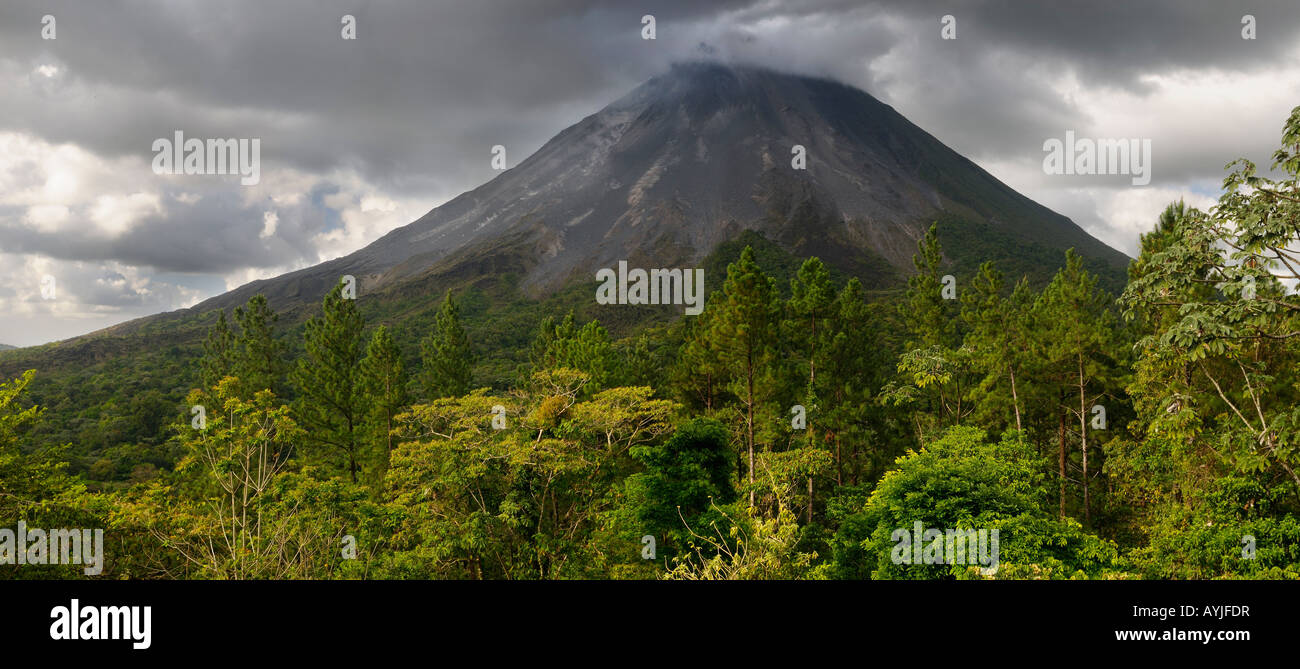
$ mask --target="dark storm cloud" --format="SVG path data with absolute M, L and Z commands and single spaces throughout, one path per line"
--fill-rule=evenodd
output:
M 6 124 L 53 141 L 73 141 L 106 155 L 147 154 L 150 141 L 177 128 L 192 129 L 191 135 L 261 136 L 287 166 L 320 171 L 342 162 L 355 161 L 378 176 L 392 178 L 411 171 L 441 173 L 450 164 L 486 163 L 487 147 L 506 142 L 530 148 L 573 121 L 574 106 L 589 112 L 661 67 L 662 58 L 647 59 L 638 32 L 645 5 L 609 8 L 600 3 L 520 2 L 411 3 L 407 6 L 352 2 L 120 3 L 75 2 L 5 9 L 0 18 L 0 37 L 7 46 L 3 56 L 26 66 L 47 56 L 65 65 L 72 79 L 66 89 L 83 83 L 106 89 L 108 98 L 89 105 L 58 105 L 56 95 L 23 101 L 6 111 Z M 727 9 L 728 3 L 652 3 L 661 22 L 684 21 Z M 58 40 L 39 39 L 39 16 L 47 12 L 58 18 Z M 358 21 L 358 40 L 340 39 L 340 17 L 352 13 Z
M 1041 155 L 1041 142 L 1068 129 L 1088 130 L 1093 121 L 1088 112 L 1097 93 L 1126 93 L 1140 97 L 1153 91 L 1152 75 L 1217 74 L 1229 80 L 1295 66 L 1295 49 L 1300 40 L 1300 8 L 1288 0 L 1240 3 L 1171 0 L 1144 2 L 1117 0 L 1081 3 L 988 1 L 963 3 L 881 2 L 876 6 L 900 18 L 900 32 L 921 42 L 884 75 L 858 80 L 888 99 L 892 91 L 902 112 L 969 155 L 991 158 Z M 1275 145 L 1284 115 L 1249 137 L 1223 131 L 1244 120 L 1207 115 L 1204 109 L 1189 107 L 1175 112 L 1184 119 L 1203 115 L 1203 128 L 1217 128 L 1223 143 L 1210 136 L 1165 138 L 1155 147 L 1162 158 L 1156 180 L 1170 182 L 1218 176 L 1225 161 L 1244 154 L 1262 161 Z M 952 14 L 958 21 L 958 40 L 937 42 L 939 15 Z M 1076 97 L 1063 96 L 1051 86 L 1074 77 L 1082 89 Z M 1242 17 L 1248 13 L 1256 18 L 1257 40 L 1242 40 Z
M 941 3 L 949 13 L 962 18 L 962 37 L 987 45 L 998 45 L 1069 63 L 1089 83 L 1143 88 L 1139 77 L 1149 73 L 1185 69 L 1253 70 L 1268 67 L 1294 46 L 1300 33 L 1300 14 L 1291 0 L 1268 0 L 1237 3 L 1208 0 L 1101 0 L 1093 2 L 1013 2 L 1009 0 L 990 0 L 967 3 Z M 920 23 L 933 19 L 925 3 L 887 3 Z M 1249 41 L 1241 39 L 1241 18 L 1248 13 L 1257 19 L 1257 40 Z

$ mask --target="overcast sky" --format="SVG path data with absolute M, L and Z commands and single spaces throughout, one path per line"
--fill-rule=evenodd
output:
M 861 87 L 1019 191 L 1069 217 L 1099 238 L 1129 255 L 1167 202 L 1182 197 L 1203 208 L 1214 202 L 1227 161 L 1245 156 L 1266 167 L 1288 112 L 1300 102 L 1300 8 L 1293 0 L 1253 1 L 1244 7 L 1217 1 L 1014 2 L 656 1 L 466 0 L 455 2 L 304 1 L 2 2 L 0 27 L 0 344 L 30 345 L 74 336 L 139 316 L 184 307 L 257 278 L 272 276 L 348 253 L 491 177 L 491 146 L 504 145 L 512 166 L 555 134 L 677 62 L 709 58 L 830 77 Z M 1122 178 L 1045 175 L 1043 142 L 1072 130 L 1078 137 L 1151 139 L 1153 168 L 1150 185 L 1136 188 Z M 244 187 L 237 176 L 155 175 L 153 142 L 179 131 L 196 138 L 260 138 L 261 183 Z M 956 18 L 956 40 L 941 40 L 941 16 Z M 642 15 L 656 17 L 656 40 L 642 40 Z M 1257 39 L 1242 39 L 1242 16 L 1256 16 Z M 356 40 L 341 38 L 343 15 L 356 17 Z M 46 14 L 54 16 L 54 39 L 41 38 Z M 42 279 L 54 277 L 53 299 L 42 299 Z

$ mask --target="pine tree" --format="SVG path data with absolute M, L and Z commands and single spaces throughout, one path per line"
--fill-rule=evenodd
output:
M 964 292 L 962 316 L 970 328 L 964 339 L 965 346 L 971 351 L 973 367 L 984 377 L 973 391 L 982 409 L 984 419 L 997 421 L 1009 402 L 1016 430 L 1023 431 L 1021 387 L 1026 381 L 1025 369 L 1033 361 L 1029 347 L 1032 336 L 1030 318 L 1033 294 L 1024 278 L 1018 284 L 1009 299 L 1003 297 L 1003 277 L 990 262 L 984 262 L 969 291 Z
M 899 378 L 882 389 L 880 401 L 897 406 L 913 405 L 912 419 L 918 443 L 925 444 L 927 435 L 940 431 L 947 425 L 958 425 L 972 409 L 964 399 L 974 381 L 970 371 L 970 353 L 961 345 L 958 300 L 946 298 L 942 270 L 942 251 L 937 234 L 937 226 L 932 226 L 920 241 L 913 261 L 918 273 L 909 278 L 906 297 L 899 307 L 898 318 L 906 326 L 907 343 L 897 365 Z
M 363 342 L 364 320 L 357 308 L 355 300 L 343 298 L 341 282 L 324 298 L 322 313 L 308 321 L 305 328 L 305 353 L 295 370 L 294 379 L 299 395 L 297 406 L 301 424 L 307 428 L 307 439 L 316 449 L 317 456 L 326 461 L 343 462 L 355 483 L 358 479 L 363 436 L 361 428 L 370 406 L 360 384 L 359 363 Z
M 1114 338 L 1112 314 L 1107 309 L 1109 298 L 1097 286 L 1097 279 L 1083 268 L 1082 258 L 1071 249 L 1066 253 L 1066 266 L 1058 272 L 1035 304 L 1035 317 L 1039 331 L 1038 344 L 1039 354 L 1068 393 L 1078 399 L 1076 407 L 1062 406 L 1067 412 L 1075 414 L 1078 420 L 1082 461 L 1082 482 L 1085 524 L 1091 520 L 1088 426 L 1090 402 L 1103 395 L 1102 383 L 1113 363 L 1107 359 L 1108 350 Z M 1065 461 L 1064 444 L 1062 440 L 1061 464 Z
M 1128 277 L 1130 282 L 1136 281 L 1151 272 L 1153 268 L 1155 255 L 1164 251 L 1177 242 L 1179 234 L 1178 225 L 1189 215 L 1189 209 L 1184 201 L 1181 199 L 1168 205 L 1158 218 L 1155 228 L 1149 232 L 1141 234 L 1139 240 L 1139 253 L 1136 259 L 1129 264 Z
M 908 279 L 907 299 L 900 305 L 902 321 L 907 324 L 910 339 L 907 346 L 911 349 L 939 346 L 949 349 L 956 349 L 960 342 L 957 329 L 958 320 L 957 301 L 944 299 L 942 276 L 942 250 L 938 237 L 937 224 L 931 226 L 924 236 L 918 243 L 918 249 L 912 260 L 917 272 Z
M 606 330 L 595 319 L 578 328 L 574 314 L 571 310 L 559 325 L 555 325 L 553 318 L 548 317 L 542 321 L 539 331 L 530 348 L 530 357 L 533 372 L 550 369 L 565 368 L 581 371 L 589 378 L 582 393 L 587 397 L 609 386 L 620 366 L 616 352 Z
M 546 316 L 540 322 L 535 335 L 529 346 L 529 369 L 520 377 L 525 381 L 531 377 L 532 372 L 550 368 L 555 362 L 548 357 L 553 350 L 552 342 L 556 339 L 557 325 L 553 316 Z
M 775 280 L 765 275 L 755 262 L 753 248 L 747 245 L 738 261 L 729 265 L 718 312 L 712 323 L 710 338 L 712 346 L 733 377 L 733 393 L 738 397 L 744 411 L 745 439 L 747 450 L 750 507 L 754 505 L 754 489 L 756 413 L 760 404 L 771 392 L 771 368 L 777 353 L 777 331 L 779 326 L 780 306 Z
M 825 341 L 829 338 L 831 325 L 830 321 L 836 314 L 836 293 L 826 266 L 819 258 L 814 257 L 806 260 L 791 283 L 791 297 L 789 304 L 794 323 L 794 340 L 802 347 L 807 358 L 808 368 L 807 382 L 810 388 L 815 385 L 817 366 L 826 353 Z
M 676 393 L 688 406 L 703 411 L 706 416 L 712 416 L 721 403 L 725 389 L 730 379 L 727 368 L 721 363 L 711 338 L 713 317 L 719 310 L 715 307 L 706 307 L 699 316 L 681 321 L 685 339 L 679 351 L 677 360 L 671 371 L 672 384 Z M 715 305 L 720 303 L 721 298 L 716 295 L 707 304 Z
M 843 485 L 845 478 L 845 461 L 850 463 L 849 475 L 853 483 L 857 483 L 861 470 L 857 450 L 860 445 L 880 443 L 871 426 L 874 414 L 884 410 L 874 404 L 874 392 L 892 372 L 893 362 L 891 348 L 885 341 L 882 319 L 867 302 L 864 288 L 857 277 L 849 280 L 838 296 L 837 328 L 829 344 L 822 378 L 826 387 L 828 408 L 824 413 L 824 428 L 834 445 L 837 477 L 837 484 Z M 868 456 L 874 471 L 875 451 Z
M 468 337 L 461 323 L 459 306 L 454 299 L 452 292 L 448 290 L 437 314 L 434 332 L 421 342 L 422 370 L 421 377 L 426 399 L 431 400 L 446 397 L 456 397 L 466 394 L 471 387 L 473 356 Z
M 557 363 L 561 366 L 579 370 L 589 375 L 589 381 L 584 390 L 588 393 L 595 393 L 608 387 L 618 366 L 615 351 L 606 330 L 595 319 L 575 331 L 570 330 L 563 336 L 558 338 L 554 344 Z
M 381 480 L 394 445 L 391 432 L 394 426 L 394 418 L 407 403 L 406 388 L 406 376 L 399 350 L 388 328 L 382 325 L 375 330 L 361 364 L 361 381 L 363 391 L 370 405 L 370 412 L 367 418 L 367 427 L 377 462 L 376 480 Z
M 622 342 L 617 354 L 622 357 L 621 368 L 618 378 L 626 385 L 655 387 L 660 373 L 661 364 L 653 343 L 648 333 L 642 332 L 635 340 Z
M 219 311 L 217 321 L 209 330 L 203 345 L 203 355 L 200 361 L 200 387 L 206 390 L 212 388 L 225 377 L 235 375 L 235 357 L 236 351 L 235 334 L 230 330 L 224 309 Z
M 832 335 L 831 320 L 836 313 L 836 293 L 826 266 L 819 258 L 813 257 L 804 262 L 791 282 L 791 297 L 789 304 L 793 327 L 791 331 L 793 341 L 803 349 L 802 353 L 806 356 L 808 369 L 803 404 L 808 413 L 805 427 L 808 447 L 815 447 L 816 441 L 815 411 L 820 403 L 816 374 L 818 366 L 827 352 L 827 344 Z M 811 476 L 807 480 L 808 490 L 807 522 L 812 523 L 814 483 Z
M 274 327 L 278 320 L 278 315 L 270 309 L 268 301 L 264 295 L 258 294 L 251 297 L 246 306 L 235 308 L 235 319 L 239 326 L 239 332 L 236 338 L 235 374 L 240 380 L 240 397 L 250 401 L 259 390 L 270 390 L 278 397 L 284 395 L 284 378 L 288 367 L 284 355 L 284 345 L 274 337 Z

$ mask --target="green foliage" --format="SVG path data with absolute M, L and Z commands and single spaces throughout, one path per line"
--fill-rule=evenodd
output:
M 1218 204 L 1207 213 L 1184 206 L 1170 206 L 1154 232 L 1143 238 L 1143 254 L 1133 265 L 1121 304 L 1142 335 L 1130 389 L 1138 416 L 1128 436 L 1109 449 L 1121 496 L 1133 510 L 1134 562 L 1143 573 L 1152 577 L 1277 576 L 1295 572 L 1297 494 L 1300 490 L 1300 412 L 1293 372 L 1300 355 L 1294 335 L 1300 328 L 1300 300 L 1281 283 L 1298 277 L 1291 247 L 1299 239 L 1300 111 L 1297 107 L 1288 118 L 1272 166 L 1284 175 L 1278 180 L 1257 176 L 1254 163 L 1244 159 L 1231 163 Z M 1256 537 L 1258 559 L 1244 562 L 1240 555 L 1245 535 Z
M 835 332 L 830 342 L 825 371 L 821 376 L 818 407 L 821 417 L 823 445 L 835 452 L 836 485 L 855 485 L 876 476 L 878 469 L 891 460 L 889 444 L 906 444 L 906 437 L 898 434 L 906 425 L 892 420 L 887 410 L 878 403 L 875 393 L 893 374 L 894 355 L 898 345 L 896 331 L 889 322 L 890 310 L 878 304 L 869 304 L 860 282 L 851 279 L 839 293 Z
M 893 558 L 899 542 L 893 536 L 896 529 L 910 530 L 918 521 L 926 528 L 965 530 L 1000 530 L 1000 561 L 1012 564 L 1037 565 L 1057 573 L 1097 575 L 1117 558 L 1115 547 L 1098 538 L 1083 534 L 1078 524 L 1052 519 L 1037 457 L 1023 442 L 1013 438 L 988 443 L 982 431 L 968 427 L 953 427 L 939 439 L 897 460 L 896 467 L 881 479 L 861 512 L 841 526 L 836 557 L 847 561 L 835 564 L 833 574 L 847 578 L 869 572 L 872 578 L 899 579 L 926 579 L 966 575 L 965 564 L 897 564 Z M 846 545 L 858 541 L 861 548 Z
M 234 373 L 236 361 L 236 350 L 235 335 L 228 325 L 225 310 L 219 310 L 217 321 L 209 330 L 203 345 L 203 356 L 200 361 L 200 387 L 207 388 L 214 387 L 221 379 Z
M 1091 477 L 1097 470 L 1095 448 L 1090 468 L 1089 420 L 1096 402 L 1105 396 L 1113 381 L 1113 373 L 1117 365 L 1111 354 L 1117 343 L 1113 317 L 1108 307 L 1110 298 L 1097 288 L 1097 280 L 1083 268 L 1082 258 L 1071 250 L 1066 253 L 1066 265 L 1056 275 L 1034 304 L 1033 315 L 1037 329 L 1034 351 L 1047 376 L 1059 386 L 1060 410 L 1072 415 L 1078 426 L 1081 460 L 1079 478 L 1081 483 L 1085 524 L 1091 523 Z M 1067 472 L 1059 471 L 1058 475 L 1063 483 Z
M 793 512 L 781 504 L 774 515 L 767 517 L 756 515 L 752 509 L 738 503 L 716 510 L 723 522 L 712 524 L 696 537 L 702 545 L 695 552 L 674 560 L 673 568 L 665 574 L 665 578 L 675 580 L 789 580 L 807 578 L 817 554 L 801 552 L 799 527 Z
M 702 314 L 682 324 L 684 340 L 679 350 L 676 363 L 671 370 L 672 386 L 678 398 L 693 410 L 712 416 L 725 400 L 726 389 L 731 378 L 728 367 L 723 364 L 716 348 L 722 344 L 711 337 L 717 309 L 706 308 Z M 716 297 L 709 304 L 718 303 Z
M 368 400 L 369 412 L 365 419 L 365 426 L 373 467 L 374 475 L 372 483 L 377 486 L 382 479 L 394 444 L 392 432 L 395 427 L 394 417 L 407 406 L 407 380 L 400 353 L 388 328 L 381 325 L 375 330 L 361 363 L 360 376 L 361 392 Z
M 704 525 L 700 517 L 714 505 L 724 505 L 735 501 L 734 464 L 725 427 L 715 420 L 694 419 L 680 426 L 663 444 L 651 443 L 633 448 L 631 454 L 645 466 L 646 472 L 629 476 L 627 487 L 640 490 L 634 497 L 641 503 L 635 509 L 636 515 L 645 528 L 645 533 L 657 537 L 660 552 L 671 558 L 677 549 L 692 545 L 689 528 Z
M 284 395 L 284 380 L 288 367 L 284 357 L 284 345 L 275 338 L 274 328 L 279 317 L 271 310 L 265 295 L 257 294 L 251 298 L 245 307 L 237 307 L 234 312 L 239 331 L 235 344 L 235 358 L 232 374 L 241 380 L 243 395 L 250 398 L 262 390 L 269 390 L 276 395 Z
M 276 338 L 274 330 L 279 316 L 271 310 L 265 295 L 257 294 L 252 297 L 245 306 L 236 307 L 234 313 L 237 330 L 228 325 L 224 309 L 217 312 L 217 320 L 209 329 L 203 345 L 203 355 L 199 362 L 199 379 L 201 388 L 212 388 L 225 377 L 232 376 L 241 380 L 240 395 L 249 400 L 260 390 L 269 390 L 281 397 L 285 391 L 284 379 L 288 369 L 284 344 Z
M 460 309 L 449 289 L 438 311 L 434 330 L 421 344 L 423 367 L 421 375 L 425 396 L 429 399 L 462 395 L 471 388 L 473 356 L 469 340 L 460 318 Z
M 903 321 L 907 326 L 909 335 L 908 348 L 938 347 L 955 348 L 958 343 L 958 316 L 957 301 L 943 298 L 943 251 L 939 241 L 937 225 L 932 225 L 918 244 L 918 252 L 912 257 L 916 273 L 908 279 L 908 288 L 905 300 L 899 305 Z
M 617 388 L 604 391 L 585 401 L 577 399 L 588 377 L 571 369 L 536 372 L 525 395 L 518 398 L 497 397 L 480 390 L 459 398 L 446 398 L 415 407 L 398 417 L 404 439 L 394 453 L 385 483 L 389 502 L 407 511 L 394 536 L 394 552 L 385 574 L 412 577 L 465 578 L 559 578 L 583 574 L 588 561 L 633 562 L 638 554 L 615 556 L 588 553 L 610 542 L 588 545 L 586 538 L 601 526 L 603 516 L 614 508 L 610 486 L 629 472 L 631 450 L 668 432 L 675 404 L 649 398 L 649 388 Z M 506 408 L 506 427 L 493 426 L 496 406 Z
M 364 423 L 369 411 L 371 398 L 363 392 L 359 362 L 362 354 L 364 321 L 354 300 L 343 297 L 341 282 L 324 298 L 322 313 L 307 322 L 304 335 L 305 353 L 295 370 L 294 379 L 299 398 L 295 405 L 295 414 L 307 430 L 307 453 L 310 460 L 348 473 L 353 484 L 358 481 L 364 452 Z
M 726 389 L 736 398 L 741 408 L 739 418 L 743 425 L 747 456 L 747 478 L 750 488 L 750 506 L 754 504 L 754 477 L 756 444 L 760 436 L 758 422 L 763 420 L 763 412 L 772 412 L 776 391 L 779 359 L 777 339 L 781 307 L 775 281 L 764 274 L 757 264 L 752 247 L 746 247 L 739 260 L 728 267 L 721 298 L 715 305 L 717 312 L 711 320 L 708 335 L 711 349 L 731 380 Z
M 42 409 L 34 405 L 23 408 L 21 399 L 35 376 L 35 370 L 29 370 L 19 378 L 0 383 L 0 521 L 32 520 L 43 511 L 49 511 L 51 503 L 59 504 L 59 498 L 66 494 L 75 495 L 82 489 L 64 473 L 65 467 L 50 458 L 48 453 L 27 454 L 23 446 L 31 429 L 40 418 Z
M 208 394 L 195 390 L 187 400 L 199 405 L 209 397 L 216 402 L 201 429 L 178 428 L 189 453 L 178 466 L 178 471 L 197 470 L 196 491 L 202 503 L 174 507 L 165 522 L 189 528 L 183 536 L 174 530 L 168 534 L 164 544 L 179 551 L 205 575 L 220 578 L 275 578 L 291 568 L 292 553 L 264 513 L 264 495 L 288 463 L 292 448 L 302 434 L 286 407 L 278 404 L 270 390 L 259 391 L 251 402 L 240 399 L 240 379 L 227 376 Z
M 1003 295 L 1004 290 L 1002 274 L 990 263 L 984 263 L 970 289 L 963 294 L 962 318 L 970 326 L 964 340 L 964 348 L 971 352 L 971 366 L 983 377 L 970 393 L 975 405 L 975 417 L 981 424 L 999 427 L 1010 426 L 1023 431 L 1024 396 L 1027 381 L 1037 375 L 1038 359 L 1033 350 L 1036 334 L 1032 318 L 1033 294 L 1025 278 L 1019 282 L 1008 298 Z
M 1180 579 L 1227 578 L 1300 578 L 1300 517 L 1286 512 L 1295 503 L 1276 490 L 1270 490 L 1256 481 L 1238 476 L 1228 476 L 1214 481 L 1211 489 L 1192 507 L 1170 507 L 1156 520 L 1149 545 L 1135 551 L 1132 556 L 1135 570 L 1148 578 Z
M 898 378 L 885 384 L 876 400 L 884 405 L 909 407 L 918 443 L 924 443 L 946 427 L 959 424 L 973 409 L 965 400 L 970 388 L 975 382 L 971 361 L 972 351 L 960 346 L 961 333 L 957 300 L 944 297 L 943 254 L 937 232 L 937 225 L 933 225 L 918 243 L 918 250 L 913 259 L 917 273 L 909 279 L 907 293 L 898 306 L 900 320 L 907 329 L 907 343 L 897 362 Z

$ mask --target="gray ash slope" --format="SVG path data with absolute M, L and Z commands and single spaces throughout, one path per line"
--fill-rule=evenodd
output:
M 756 68 L 688 63 L 648 81 L 624 97 L 559 133 L 525 161 L 350 255 L 278 277 L 251 283 L 197 305 L 192 311 L 233 306 L 262 291 L 277 305 L 316 301 L 346 273 L 357 277 L 364 291 L 375 291 L 419 276 L 519 271 L 524 292 L 536 296 L 551 293 L 576 280 L 591 280 L 596 270 L 625 259 L 642 268 L 698 264 L 712 249 L 746 229 L 757 230 L 796 255 L 818 255 L 851 274 L 896 278 L 909 273 L 916 241 L 933 220 L 961 234 L 947 254 L 960 256 L 965 239 L 994 239 L 1009 258 L 1035 248 L 1056 267 L 1065 248 L 1073 247 L 1097 266 L 1121 273 L 1128 258 L 1093 238 L 1068 219 L 1024 197 L 866 93 L 839 83 Z M 793 146 L 807 147 L 807 170 L 791 168 Z

